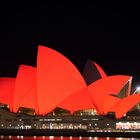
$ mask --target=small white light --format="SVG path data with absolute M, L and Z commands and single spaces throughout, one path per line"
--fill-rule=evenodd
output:
M 54 136 L 49 136 L 49 139 L 54 139 Z
M 95 137 L 93 138 L 96 140 L 99 138 Z
M 91 137 L 89 137 L 90 140 L 93 138 Z
M 140 91 L 140 87 L 139 85 L 136 89 L 136 91 Z

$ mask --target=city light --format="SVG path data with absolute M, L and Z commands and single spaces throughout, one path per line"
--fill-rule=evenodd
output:
M 133 94 L 135 94 L 139 92 L 140 92 L 140 86 L 136 87 L 136 89 Z
M 136 92 L 140 91 L 140 86 L 138 86 L 136 90 L 138 91 Z

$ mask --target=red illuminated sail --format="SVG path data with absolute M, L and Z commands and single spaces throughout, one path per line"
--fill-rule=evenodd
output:
M 15 82 L 15 78 L 11 78 L 3 77 L 5 78 L 0 78 L 0 103 L 6 104 L 9 105 L 10 109 L 11 111 L 13 107 L 12 108 L 13 102 L 13 98 L 14 90 Z
M 117 119 L 119 119 L 124 115 L 136 105 L 139 103 L 140 103 L 140 94 L 138 93 L 139 94 L 134 94 L 129 96 L 122 99 L 117 103 L 113 106 L 112 106 L 111 110 L 115 112 L 115 115 Z
M 77 69 L 66 57 L 54 50 L 47 47 L 40 46 L 38 49 L 37 64 L 37 94 L 38 98 L 39 114 L 46 114 L 53 110 L 57 105 L 61 103 L 61 102 L 72 94 L 80 91 L 87 86 L 83 78 L 80 73 Z
M 22 107 L 33 108 L 38 112 L 37 100 L 36 87 L 36 68 L 35 68 L 31 66 L 24 65 L 20 65 L 17 75 L 16 79 L 15 88 L 14 98 L 13 103 L 14 101 L 13 106 L 13 111 L 16 112 L 17 112 L 19 107 Z
M 82 74 L 84 78 L 85 82 L 86 80 L 87 85 L 89 85 L 94 82 L 102 78 L 103 78 L 107 77 L 105 73 L 101 67 L 97 64 L 94 62 L 90 60 L 87 60 L 86 65 L 85 63 L 84 69 Z
M 66 99 L 59 104 L 58 107 L 60 107 L 64 109 L 68 110 L 72 113 L 79 110 L 93 109 L 95 108 L 94 106 L 93 99 L 92 101 L 91 96 L 88 92 L 87 88 L 79 92 L 77 92 L 71 95 Z
M 93 61 L 92 63 L 95 65 L 102 78 L 106 78 L 107 76 L 103 69 L 96 63 Z
M 128 81 L 131 77 L 129 76 L 115 75 L 117 76 L 109 76 L 105 78 L 101 79 L 98 80 L 94 82 L 90 85 L 89 84 L 88 89 L 92 97 L 92 99 L 93 99 L 97 110 L 99 114 L 103 114 L 104 111 L 103 106 L 103 102 L 105 99 L 106 95 L 108 95 L 112 94 L 117 95 L 124 86 Z
M 110 95 L 106 95 L 106 96 L 103 103 L 103 108 L 104 106 L 103 112 L 104 110 L 103 114 L 105 115 L 110 112 L 114 112 L 115 111 L 111 110 L 112 106 L 116 105 L 121 99 L 117 97 Z

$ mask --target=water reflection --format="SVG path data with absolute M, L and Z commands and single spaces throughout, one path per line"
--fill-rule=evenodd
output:
M 59 137 L 49 136 L 50 137 L 42 136 L 38 137 L 38 136 L 27 137 L 23 136 L 5 136 L 1 135 L 0 138 L 0 139 L 7 140 L 5 139 L 12 140 L 20 140 L 24 139 L 25 140 L 140 140 L 140 138 L 117 138 L 103 137 L 70 137 L 72 136 L 68 137 L 62 137 L 64 136 Z

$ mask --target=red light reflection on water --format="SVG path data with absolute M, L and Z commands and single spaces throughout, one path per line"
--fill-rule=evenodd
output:
M 49 136 L 51 137 L 43 136 L 39 136 L 41 137 L 35 136 L 28 137 L 24 136 L 2 136 L 1 134 L 0 139 L 7 140 L 7 139 L 10 140 L 138 140 L 135 138 L 117 138 L 103 137 L 62 137 L 64 136 L 59 137 Z

